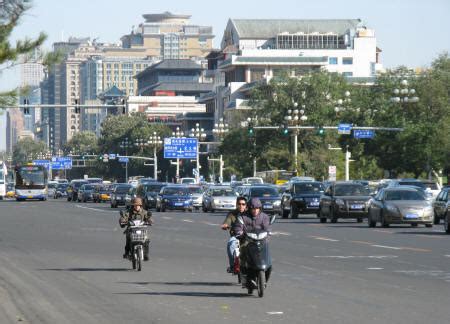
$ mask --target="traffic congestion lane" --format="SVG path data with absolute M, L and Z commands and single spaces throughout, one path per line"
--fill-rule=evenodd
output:
M 341 247 L 342 242 L 362 231 L 368 242 L 366 227 L 355 228 L 352 223 L 332 224 L 338 228 L 315 225 L 316 219 L 282 220 L 275 224 L 271 245 L 275 270 L 266 295 L 263 299 L 246 297 L 243 289 L 234 285 L 235 278 L 225 273 L 226 262 L 225 251 L 226 233 L 218 228 L 226 213 L 154 213 L 156 223 L 152 230 L 151 262 L 145 263 L 143 273 L 128 271 L 130 264 L 120 258 L 123 248 L 123 238 L 117 226 L 118 212 L 105 205 L 68 203 L 51 201 L 46 203 L 32 202 L 14 204 L 13 212 L 6 215 L 8 227 L 0 229 L 2 239 L 9 233 L 7 254 L 14 252 L 14 259 L 43 283 L 37 290 L 45 291 L 45 283 L 52 281 L 53 295 L 63 293 L 73 306 L 93 312 L 85 303 L 95 306 L 99 302 L 98 313 L 111 313 L 103 316 L 113 322 L 120 322 L 122 311 L 127 314 L 135 312 L 136 323 L 142 318 L 159 318 L 161 323 L 197 323 L 226 322 L 230 320 L 253 322 L 318 323 L 331 322 L 360 323 L 362 318 L 367 318 L 367 322 L 423 322 L 432 318 L 438 322 L 448 316 L 445 305 L 448 301 L 448 288 L 435 278 L 425 278 L 409 273 L 395 273 L 385 266 L 389 264 L 398 265 L 407 253 L 421 257 L 417 251 L 392 251 L 397 258 L 367 258 L 381 255 L 373 251 L 385 249 L 350 242 Z M 35 243 L 28 247 L 30 256 L 19 257 L 27 243 L 12 233 L 24 222 L 28 222 L 28 228 L 40 229 L 29 235 L 29 240 Z M 373 243 L 381 243 L 389 233 L 373 232 Z M 32 212 L 20 212 L 25 204 L 33 205 Z M 438 300 L 439 310 L 431 313 L 433 300 Z M 359 256 L 359 258 L 324 258 L 332 256 Z M 429 263 L 437 268 L 443 264 L 433 259 Z M 103 304 L 117 304 L 124 306 L 110 309 Z M 46 237 L 56 231 L 61 233 L 51 239 Z M 418 269 L 405 266 L 398 271 Z M 88 293 L 94 297 L 89 299 L 81 298 Z M 63 310 L 67 307 L 52 299 Z M 68 312 L 76 319 L 74 309 Z M 384 270 L 367 270 L 378 267 Z M 0 202 L 0 214 L 4 211 Z M 401 306 L 400 312 L 394 305 Z M 24 226 L 20 231 L 27 232 Z

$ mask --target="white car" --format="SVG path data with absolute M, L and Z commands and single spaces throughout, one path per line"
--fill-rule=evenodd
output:
M 196 184 L 196 179 L 194 178 L 181 178 L 180 180 L 180 184 Z

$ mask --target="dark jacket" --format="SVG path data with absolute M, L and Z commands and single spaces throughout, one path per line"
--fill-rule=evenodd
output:
M 230 236 L 235 236 L 235 232 L 234 229 L 236 221 L 238 216 L 243 216 L 241 217 L 248 215 L 248 212 L 246 211 L 243 212 L 245 213 L 241 213 L 236 210 L 235 210 L 228 213 L 223 223 L 221 224 L 227 224 L 229 228 Z
M 153 223 L 152 214 L 141 208 L 142 209 L 138 212 L 137 212 L 132 208 L 121 216 L 119 220 L 119 223 L 122 228 L 128 225 L 129 220 L 140 220 L 145 222 L 151 224 Z
M 236 221 L 233 229 L 236 235 L 236 236 L 240 236 L 245 233 L 249 232 L 249 233 L 253 232 L 264 231 L 270 231 L 270 220 L 268 215 L 261 211 L 255 218 L 250 213 L 242 216 L 243 222 L 245 224 L 242 224 L 238 221 Z

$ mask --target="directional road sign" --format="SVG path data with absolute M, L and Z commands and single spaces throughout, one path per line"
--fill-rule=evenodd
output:
M 122 163 L 128 163 L 129 162 L 129 158 L 127 157 L 119 157 L 119 162 Z
M 72 158 L 70 157 L 52 157 L 52 169 L 55 170 L 61 170 L 72 169 Z
M 109 156 L 109 160 L 115 160 L 116 158 L 116 154 L 110 153 Z
M 362 139 L 370 139 L 374 138 L 375 134 L 375 131 L 373 130 L 361 130 L 355 129 L 353 133 L 353 137 L 355 138 Z
M 192 159 L 197 157 L 197 152 L 198 140 L 195 138 L 164 138 L 164 158 L 171 159 L 177 158 L 184 159 Z
M 49 171 L 50 165 L 50 161 L 48 160 L 33 160 L 32 163 L 34 165 L 45 166 Z
M 338 134 L 351 134 L 352 126 L 352 124 L 348 124 L 342 123 L 338 125 Z

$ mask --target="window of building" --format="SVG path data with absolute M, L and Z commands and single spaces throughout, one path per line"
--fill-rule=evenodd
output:
M 352 77 L 353 76 L 353 72 L 344 72 L 341 74 L 345 77 Z
M 265 69 L 261 68 L 260 69 L 256 68 L 252 68 L 250 71 L 250 82 L 252 82 L 264 79 L 265 73 Z
M 336 57 L 329 57 L 329 64 L 332 65 L 337 65 L 338 63 L 338 58 Z
M 346 57 L 342 58 L 342 64 L 345 65 L 352 65 L 353 63 L 353 58 L 351 57 Z

